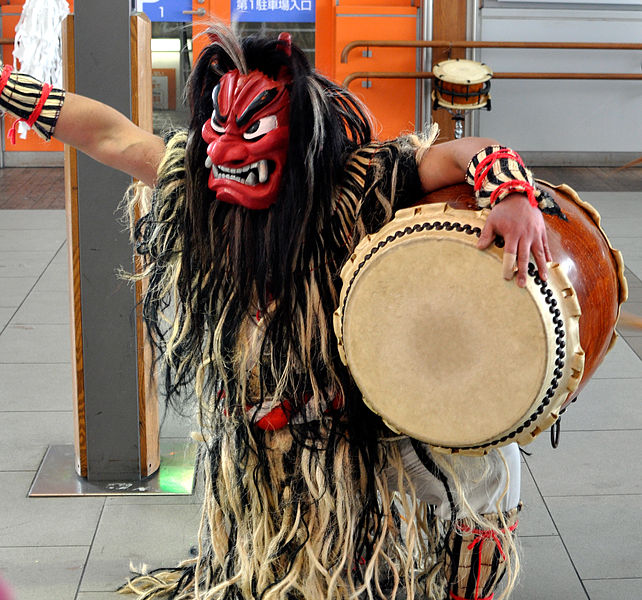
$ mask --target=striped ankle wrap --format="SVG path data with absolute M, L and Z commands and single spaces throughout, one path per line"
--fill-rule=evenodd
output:
M 512 536 L 518 524 L 519 507 L 504 514 L 502 519 L 497 515 L 484 515 L 484 517 L 498 529 L 481 529 L 473 522 L 466 520 L 457 522 L 446 541 L 446 558 L 445 567 L 448 586 L 448 600 L 492 600 L 506 569 L 507 554 L 511 551 L 501 543 L 500 536 Z

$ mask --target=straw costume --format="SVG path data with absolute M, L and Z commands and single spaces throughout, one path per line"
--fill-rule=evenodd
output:
M 367 113 L 350 93 L 311 70 L 302 52 L 282 33 L 278 40 L 249 37 L 239 42 L 226 28 L 213 28 L 211 45 L 201 55 L 189 82 L 192 119 L 188 130 L 169 134 L 155 189 L 136 187 L 130 195 L 132 234 L 141 266 L 140 277 L 150 282 L 142 310 L 154 344 L 168 404 L 180 410 L 186 404 L 198 404 L 205 494 L 197 556 L 176 567 L 138 574 L 122 588 L 145 599 L 203 600 L 393 598 L 488 600 L 507 597 L 519 571 L 514 539 L 519 503 L 519 453 L 514 445 L 482 457 L 446 457 L 413 440 L 392 433 L 366 406 L 346 367 L 339 360 L 331 319 L 338 302 L 341 266 L 362 237 L 380 227 L 422 195 L 417 165 L 437 134 L 434 129 L 426 139 L 411 135 L 384 143 L 374 142 Z M 489 148 L 473 159 L 470 175 L 482 203 L 502 201 L 493 187 L 530 186 L 529 198 L 545 210 L 551 208 L 534 187 L 531 176 L 501 149 Z M 0 107 L 27 119 L 26 98 L 41 104 L 37 94 L 23 93 L 19 107 L 11 103 L 16 90 L 33 86 L 6 72 Z M 60 90 L 51 91 L 57 105 L 44 104 L 43 119 L 56 113 L 65 96 Z M 506 591 L 496 596 L 499 581 L 506 572 Z
M 222 29 L 196 65 L 190 84 L 193 115 L 189 132 L 171 134 L 149 212 L 134 225 L 134 238 L 150 284 L 143 310 L 165 368 L 165 386 L 172 404 L 193 388 L 197 397 L 205 456 L 205 497 L 197 557 L 176 568 L 139 575 L 126 588 L 145 598 L 320 598 L 377 597 L 479 598 L 490 597 L 512 551 L 516 509 L 485 517 L 461 506 L 452 462 L 423 453 L 440 480 L 420 467 L 444 498 L 447 488 L 452 499 L 445 520 L 417 496 L 416 483 L 406 470 L 408 451 L 366 406 L 337 353 L 331 320 L 338 301 L 340 267 L 363 235 L 372 232 L 421 195 L 417 163 L 434 138 L 407 137 L 383 144 L 372 141 L 368 116 L 352 95 L 311 70 L 301 52 L 283 34 L 277 42 L 248 37 L 240 45 Z M 251 141 L 262 133 L 276 136 L 271 146 L 262 149 L 268 169 Z M 219 149 L 231 128 L 249 149 Z M 282 173 L 276 194 L 262 196 L 254 182 L 270 184 L 269 178 Z M 474 459 L 477 476 L 489 470 L 486 459 Z M 474 532 L 490 529 L 496 532 L 490 542 Z M 234 170 L 232 156 L 248 168 Z M 285 124 L 290 131 L 283 146 Z M 244 117 L 256 110 L 256 120 Z

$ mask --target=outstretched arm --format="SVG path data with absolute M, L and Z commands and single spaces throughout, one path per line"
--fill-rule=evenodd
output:
M 154 184 L 157 168 L 163 155 L 164 143 L 160 138 L 136 126 L 122 114 L 106 105 L 82 96 L 66 92 L 43 83 L 28 75 L 15 73 L 10 65 L 0 65 L 0 111 L 6 111 L 24 121 L 45 139 L 54 137 L 79 149 L 102 163 L 128 173 L 150 185 Z
M 164 153 L 164 144 L 161 138 L 138 127 L 121 113 L 106 105 L 91 99 L 67 92 L 54 133 L 54 137 L 78 149 L 100 162 L 127 173 L 149 185 L 155 184 L 157 168 Z
M 532 252 L 541 277 L 545 280 L 547 275 L 546 261 L 551 260 L 543 218 L 539 209 L 532 206 L 525 193 L 511 193 L 493 207 L 479 240 L 478 247 L 483 249 L 489 246 L 496 236 L 503 236 L 505 243 L 504 250 L 505 264 L 512 265 L 515 255 L 517 262 L 517 284 L 521 287 L 525 286 L 529 259 Z M 419 173 L 424 191 L 429 192 L 450 185 L 463 182 L 467 168 L 472 158 L 484 148 L 497 144 L 495 140 L 483 138 L 464 138 L 432 146 L 424 155 L 419 166 Z

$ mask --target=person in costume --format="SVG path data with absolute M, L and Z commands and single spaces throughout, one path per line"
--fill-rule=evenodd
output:
M 199 57 L 189 81 L 190 125 L 161 138 L 140 129 L 111 108 L 87 98 L 57 90 L 5 68 L 0 81 L 0 108 L 26 121 L 45 137 L 55 137 L 143 181 L 128 194 L 131 214 L 140 208 L 142 216 L 132 220 L 132 235 L 142 270 L 137 276 L 149 280 L 143 312 L 164 376 L 168 403 L 180 409 L 183 402 L 198 403 L 203 453 L 205 496 L 196 556 L 175 567 L 137 574 L 124 588 L 144 599 L 277 599 L 412 598 L 483 600 L 506 597 L 514 586 L 519 564 L 514 540 L 519 508 L 519 451 L 514 444 L 480 457 L 446 457 L 430 451 L 430 447 L 390 431 L 368 407 L 339 357 L 331 321 L 338 302 L 341 267 L 364 234 L 372 233 L 427 192 L 467 179 L 475 187 L 481 206 L 493 206 L 478 243 L 483 250 L 500 234 L 505 240 L 505 277 L 512 278 L 515 261 L 517 285 L 524 286 L 530 254 L 544 280 L 549 253 L 541 210 L 558 212 L 552 200 L 539 190 L 517 154 L 491 140 L 470 138 L 434 145 L 435 129 L 427 136 L 410 135 L 384 142 L 374 140 L 368 113 L 352 94 L 315 72 L 288 36 L 236 38 L 228 29 L 216 25 L 210 32 L 212 42 Z M 505 573 L 505 590 L 499 595 L 499 583 Z

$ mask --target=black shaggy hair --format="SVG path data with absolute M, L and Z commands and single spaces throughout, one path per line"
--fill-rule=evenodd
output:
M 196 385 L 212 474 L 215 480 L 223 459 L 216 441 L 226 429 L 239 449 L 238 476 L 241 482 L 243 465 L 250 454 L 258 457 L 256 478 L 269 477 L 263 431 L 242 418 L 247 405 L 271 399 L 286 399 L 296 412 L 310 409 L 316 418 L 288 424 L 296 446 L 327 453 L 326 492 L 334 490 L 332 466 L 337 442 L 349 439 L 355 475 L 362 483 L 364 494 L 354 560 L 370 557 L 381 526 L 382 513 L 375 489 L 375 475 L 380 466 L 380 419 L 365 407 L 360 394 L 338 356 L 332 323 L 340 286 L 339 269 L 349 250 L 338 244 L 331 230 L 333 208 L 348 156 L 373 138 L 368 114 L 351 94 L 313 70 L 301 50 L 293 45 L 288 55 L 278 41 L 257 37 L 244 38 L 237 49 L 231 37 L 221 31 L 199 57 L 189 81 L 188 92 L 192 115 L 186 142 L 183 180 L 176 183 L 174 171 L 159 180 L 156 193 L 175 186 L 176 203 L 163 213 L 153 210 L 137 223 L 138 251 L 148 258 L 150 285 L 144 301 L 144 315 L 165 371 L 165 391 L 169 405 L 179 408 Z M 212 91 L 224 73 L 236 68 L 247 72 L 257 69 L 275 80 L 284 69 L 290 77 L 290 138 L 286 164 L 277 202 L 267 210 L 255 211 L 218 201 L 208 186 L 209 169 L 205 166 L 206 146 L 200 131 L 213 112 Z M 259 382 L 252 387 L 249 359 L 238 359 L 245 341 L 243 330 L 258 315 L 265 319 L 265 331 L 255 369 Z M 341 411 L 325 410 L 336 399 L 344 404 Z M 170 330 L 160 315 L 173 313 Z M 305 487 L 291 473 L 293 489 Z

